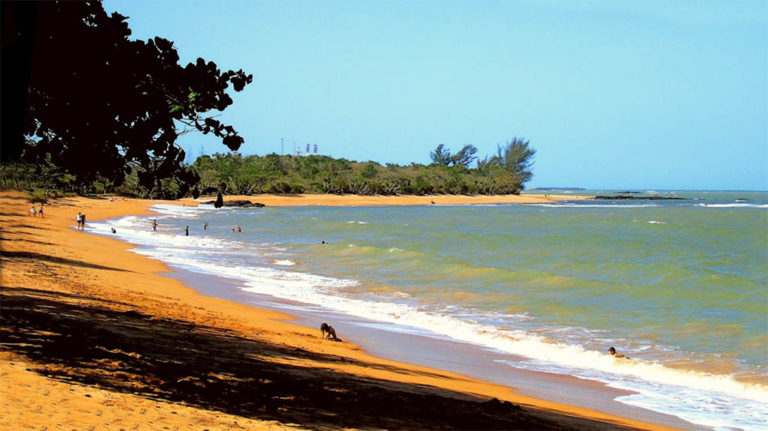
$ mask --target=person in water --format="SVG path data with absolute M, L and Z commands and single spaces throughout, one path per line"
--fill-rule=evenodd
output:
M 621 353 L 617 352 L 615 348 L 614 347 L 610 347 L 608 350 L 610 355 L 611 355 L 617 358 L 623 358 L 630 359 L 629 357 Z
M 185 229 L 185 235 L 188 236 L 189 236 L 189 226 L 186 226 Z
M 156 231 L 157 226 L 158 224 L 157 225 L 157 220 L 155 219 L 154 218 L 152 223 L 153 231 Z
M 204 230 L 207 230 L 208 226 L 207 220 L 206 222 L 204 222 L 203 226 Z

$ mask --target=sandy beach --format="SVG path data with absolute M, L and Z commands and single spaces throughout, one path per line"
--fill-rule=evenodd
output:
M 321 340 L 318 328 L 298 324 L 291 316 L 201 294 L 165 274 L 168 270 L 163 263 L 129 252 L 126 242 L 84 233 L 75 229 L 74 214 L 84 211 L 90 221 L 150 213 L 151 204 L 197 205 L 192 199 L 173 202 L 74 198 L 59 199 L 45 206 L 45 218 L 27 215 L 31 204 L 23 193 L 0 193 L 1 261 L 0 427 L 6 429 L 508 429 L 670 429 L 604 413 L 520 395 L 508 387 L 491 384 L 458 374 L 376 358 L 352 343 Z M 274 205 L 436 205 L 541 202 L 580 198 L 536 195 L 479 197 L 475 196 L 375 197 L 309 195 L 287 196 L 262 195 L 247 197 L 227 197 Z
M 285 195 L 262 194 L 253 196 L 227 196 L 225 200 L 247 200 L 271 206 L 375 206 L 439 205 L 516 204 L 541 203 L 550 203 L 562 201 L 593 199 L 593 196 L 536 194 L 514 195 L 436 195 L 418 196 L 414 195 L 398 196 L 376 196 L 313 194 Z M 199 197 L 200 201 L 217 198 L 215 196 Z

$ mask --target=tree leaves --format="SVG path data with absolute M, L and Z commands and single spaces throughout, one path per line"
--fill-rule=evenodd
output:
M 117 13 L 108 16 L 99 2 L 39 2 L 36 13 L 36 28 L 21 27 L 20 31 L 35 34 L 35 40 L 24 124 L 24 135 L 35 138 L 34 143 L 25 147 L 24 158 L 34 164 L 49 155 L 52 163 L 72 173 L 82 182 L 92 181 L 97 177 L 114 178 L 118 185 L 133 165 L 140 173 L 138 180 L 141 185 L 155 188 L 165 177 L 184 182 L 197 180 L 183 167 L 184 153 L 175 143 L 181 131 L 176 128 L 186 124 L 194 130 L 215 134 L 231 150 L 237 150 L 244 141 L 233 127 L 204 115 L 212 111 L 222 111 L 234 102 L 226 92 L 230 86 L 240 92 L 253 78 L 241 70 L 221 72 L 215 63 L 200 58 L 182 67 L 172 41 L 159 37 L 144 41 L 127 39 L 131 33 L 124 16 Z M 190 189 L 182 184 L 181 190 Z
M 439 144 L 435 151 L 431 152 L 430 156 L 434 164 L 445 167 L 450 166 L 457 166 L 465 169 L 469 167 L 473 161 L 478 158 L 475 155 L 478 150 L 474 145 L 466 145 L 458 152 L 452 155 L 449 149 L 447 149 L 443 144 Z
M 385 167 L 375 162 L 357 162 L 317 155 L 299 156 L 271 154 L 264 156 L 242 156 L 238 154 L 218 154 L 203 156 L 195 160 L 194 167 L 201 177 L 201 188 L 210 192 L 216 190 L 232 194 L 275 193 L 292 193 L 379 194 L 383 195 L 402 194 L 413 194 L 418 195 L 448 193 L 453 194 L 517 194 L 523 189 L 522 176 L 498 166 L 487 170 L 486 161 L 481 161 L 477 169 L 432 164 L 428 166 L 415 163 L 405 166 L 389 164 Z
M 451 162 L 451 157 L 450 150 L 445 147 L 444 144 L 439 144 L 434 151 L 429 154 L 433 163 L 439 166 L 448 166 Z

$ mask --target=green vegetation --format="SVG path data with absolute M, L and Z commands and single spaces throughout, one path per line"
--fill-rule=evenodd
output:
M 317 193 L 373 195 L 479 194 L 518 194 L 532 175 L 530 169 L 535 151 L 526 140 L 516 138 L 503 146 L 499 146 L 497 154 L 478 161 L 476 169 L 467 167 L 477 150 L 464 148 L 453 156 L 442 144 L 433 153 L 447 155 L 448 163 L 424 165 L 415 163 L 405 166 L 392 164 L 382 165 L 373 161 L 359 162 L 314 155 L 300 156 L 269 154 L 265 156 L 244 156 L 234 153 L 200 157 L 190 166 L 185 167 L 200 179 L 197 188 L 206 194 L 217 193 L 249 195 L 264 193 L 290 194 Z M 147 198 L 177 198 L 189 195 L 189 191 L 173 178 L 166 178 L 148 187 L 142 184 L 135 172 L 130 173 L 118 184 L 100 176 L 88 183 L 77 182 L 77 177 L 53 165 L 50 160 L 43 164 L 0 164 L 0 188 L 26 190 L 37 195 L 49 197 L 64 193 L 92 194 L 110 193 Z
M 98 192 L 115 191 L 127 181 L 127 191 L 157 197 L 171 197 L 188 194 L 198 180 L 196 173 L 183 164 L 186 153 L 175 143 L 179 135 L 192 131 L 215 135 L 231 150 L 237 150 L 244 140 L 232 126 L 223 124 L 214 117 L 234 102 L 226 90 L 241 91 L 253 78 L 242 71 L 220 71 L 216 64 L 202 59 L 182 66 L 172 42 L 157 36 L 146 41 L 128 39 L 131 33 L 124 16 L 117 13 L 108 15 L 99 1 L 67 2 L 38 1 L 3 3 L 4 14 L 14 18 L 14 24 L 3 27 L 3 90 L 3 120 L 1 162 L 26 163 L 12 176 L 22 181 L 25 188 L 35 187 L 34 183 L 45 182 L 39 186 Z M 40 166 L 56 166 L 51 184 L 40 178 Z M 15 168 L 4 167 L 4 175 Z
M 382 195 L 412 194 L 416 195 L 437 194 L 516 194 L 523 190 L 525 184 L 532 176 L 530 169 L 535 151 L 526 140 L 516 138 L 507 144 L 498 148 L 498 155 L 479 161 L 476 169 L 468 168 L 478 150 L 472 146 L 466 146 L 453 156 L 442 144 L 431 154 L 434 163 L 430 165 L 414 164 L 406 166 L 388 164 L 384 166 L 373 161 L 358 162 L 324 156 L 296 156 L 271 154 L 264 156 L 241 156 L 237 154 L 218 154 L 198 158 L 192 166 L 200 177 L 199 188 L 206 194 L 220 190 L 228 194 L 291 193 L 316 193 Z

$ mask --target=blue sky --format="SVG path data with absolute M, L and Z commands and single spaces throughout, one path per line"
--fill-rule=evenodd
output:
M 184 63 L 199 57 L 216 62 L 222 69 L 243 69 L 255 79 L 242 93 L 233 93 L 234 103 L 220 118 L 233 124 L 245 139 L 241 154 L 279 153 L 283 137 L 287 154 L 295 145 L 317 144 L 322 154 L 354 160 L 401 163 L 429 163 L 429 153 L 440 143 L 455 151 L 468 143 L 477 146 L 481 156 L 493 154 L 497 146 L 516 136 L 525 137 L 537 151 L 530 187 L 557 186 L 621 189 L 768 189 L 768 2 L 602 1 L 305 1 L 186 1 L 106 0 L 104 8 L 128 16 L 134 38 L 145 39 L 158 35 L 173 41 Z M 227 151 L 217 140 L 198 134 L 185 135 L 179 142 L 196 157 L 203 145 L 207 154 Z

